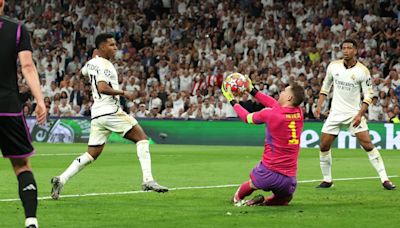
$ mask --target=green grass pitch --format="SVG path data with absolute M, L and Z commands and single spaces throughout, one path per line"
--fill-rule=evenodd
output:
M 56 201 L 48 199 L 51 187 L 50 180 L 52 176 L 60 174 L 71 162 L 77 156 L 86 150 L 86 144 L 35 144 L 38 154 L 31 159 L 38 186 L 40 197 L 46 197 L 39 201 L 38 215 L 40 227 L 80 227 L 208 227 L 399 227 L 400 190 L 388 191 L 383 189 L 378 178 L 366 178 L 378 176 L 362 150 L 333 150 L 333 178 L 349 178 L 349 180 L 337 180 L 334 187 L 330 189 L 315 189 L 321 178 L 318 149 L 302 149 L 299 162 L 298 179 L 299 183 L 293 200 L 288 207 L 233 207 L 230 200 L 238 185 L 248 179 L 248 174 L 261 158 L 263 147 L 152 145 L 151 150 L 154 177 L 160 184 L 173 188 L 169 193 L 140 192 L 142 176 L 136 154 L 136 147 L 132 144 L 109 144 L 97 161 L 71 179 L 62 192 L 66 197 Z M 18 199 L 17 182 L 7 159 L 0 159 L 0 227 L 23 227 L 23 209 Z M 400 184 L 399 172 L 400 158 L 399 150 L 381 151 L 388 173 L 394 183 Z M 90 196 L 84 194 L 99 193 Z

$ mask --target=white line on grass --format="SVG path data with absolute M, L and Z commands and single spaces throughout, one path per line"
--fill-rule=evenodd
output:
M 80 153 L 58 153 L 56 154 L 35 154 L 34 157 L 41 156 L 75 156 L 80 155 L 83 153 L 78 154 Z
M 146 193 L 146 191 L 125 191 L 123 192 L 115 192 L 95 193 L 79 194 L 63 195 L 60 197 L 65 198 L 76 198 L 80 197 L 97 196 L 118 195 L 126 195 L 131 194 Z M 180 187 L 174 188 L 170 188 L 169 191 L 183 190 L 198 189 L 210 189 L 219 188 L 236 187 L 240 184 L 228 184 L 224 185 L 204 186 Z M 379 179 L 379 177 L 356 177 L 354 178 L 336 178 L 333 180 L 338 181 L 345 181 L 358 180 L 375 179 Z M 321 180 L 319 179 L 317 180 L 301 180 L 297 182 L 299 183 L 307 183 L 320 182 Z M 7 202 L 20 201 L 20 199 L 18 198 L 13 198 L 11 199 L 0 199 L 0 202 Z M 38 200 L 44 200 L 51 199 L 50 195 L 45 197 L 38 197 Z M 390 178 L 399 177 L 398 175 L 393 175 L 395 176 L 389 176 Z

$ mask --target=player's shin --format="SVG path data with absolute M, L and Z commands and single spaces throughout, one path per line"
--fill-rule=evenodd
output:
M 87 152 L 85 152 L 85 153 L 76 158 L 71 164 L 60 176 L 60 180 L 62 184 L 64 184 L 73 176 L 80 171 L 87 165 L 91 163 L 95 159 Z
M 238 201 L 242 200 L 247 196 L 251 195 L 256 189 L 252 188 L 250 182 L 251 181 L 245 181 L 245 182 L 241 184 L 241 185 L 236 192 L 234 196 L 233 201 L 235 203 L 240 202 Z
M 153 181 L 153 179 L 151 167 L 151 158 L 149 150 L 149 141 L 147 140 L 141 140 L 136 143 L 137 147 L 137 155 L 141 166 L 143 177 L 143 182 L 146 182 Z
M 323 177 L 323 181 L 328 182 L 332 182 L 332 176 L 331 171 L 332 161 L 331 150 L 327 150 L 329 151 L 320 151 L 320 166 Z
M 367 152 L 369 159 L 373 167 L 375 168 L 379 175 L 382 183 L 385 181 L 389 180 L 389 179 L 386 172 L 383 160 L 377 148 L 375 148 L 368 152 Z
M 36 220 L 36 213 L 38 201 L 37 200 L 37 188 L 35 180 L 33 175 L 31 171 L 24 171 L 18 175 L 19 191 L 19 195 L 23 205 L 25 213 L 26 218 L 32 218 L 29 220 Z

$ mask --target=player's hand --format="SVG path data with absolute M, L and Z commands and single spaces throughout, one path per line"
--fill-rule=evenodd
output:
M 133 100 L 134 98 L 134 97 L 133 93 L 126 91 L 124 91 L 123 94 L 124 97 L 129 100 Z
M 248 75 L 244 74 L 246 75 L 244 75 L 248 82 L 247 90 L 248 92 L 252 91 L 254 87 L 251 80 Z
M 230 88 L 226 89 L 224 83 L 223 84 L 221 88 L 221 90 L 223 94 L 229 103 L 230 102 L 234 99 L 234 97 L 233 93 L 232 93 Z
M 35 109 L 36 119 L 39 124 L 42 125 L 46 122 L 47 114 L 47 110 L 45 105 L 44 102 L 38 102 Z
M 358 127 L 360 124 L 362 119 L 362 115 L 357 115 L 353 120 L 353 127 Z
M 319 107 L 317 106 L 314 114 L 315 118 L 319 120 L 320 118 L 321 111 L 321 107 Z

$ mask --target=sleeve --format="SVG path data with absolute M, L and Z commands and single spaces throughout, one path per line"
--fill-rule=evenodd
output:
M 252 113 L 250 113 L 239 104 L 235 104 L 233 108 L 243 122 L 250 124 L 261 124 L 266 123 L 272 118 L 270 118 L 272 111 L 272 109 L 266 108 L 260 111 Z
M 83 68 L 82 66 L 81 73 L 83 76 L 88 76 L 88 74 L 87 65 L 85 64 Z
M 27 51 L 25 50 L 33 52 L 31 51 L 33 50 L 31 44 L 30 37 L 29 33 L 24 25 L 20 24 L 17 29 L 17 40 L 16 42 L 18 43 L 17 52 L 25 51 Z M 19 33 L 18 30 L 18 29 L 20 29 Z M 19 44 L 18 42 L 19 39 Z
M 273 98 L 259 91 L 254 95 L 255 99 L 259 101 L 263 106 L 268 107 L 272 107 L 278 104 L 278 102 Z
M 99 68 L 97 76 L 97 82 L 104 81 L 108 83 L 111 75 L 111 71 L 109 70 L 107 66 L 108 64 L 105 62 L 101 60 L 102 61 L 98 63 Z
M 330 63 L 327 69 L 326 75 L 324 80 L 323 83 L 322 87 L 320 91 L 320 94 L 328 95 L 330 90 L 333 83 L 333 76 L 331 70 L 331 65 Z
M 95 59 L 97 60 L 90 60 L 90 62 L 85 65 L 81 70 L 82 75 L 87 76 L 89 76 L 90 80 L 95 80 L 93 81 L 97 84 L 100 81 L 104 81 L 108 83 L 109 82 L 109 78 L 111 74 L 111 72 L 108 68 L 107 70 L 106 64 L 105 62 L 99 59 Z
M 364 70 L 364 73 L 365 71 L 363 79 L 361 81 L 361 87 L 364 99 L 363 98 L 363 103 L 370 105 L 372 102 L 373 93 L 374 93 L 372 86 L 370 73 L 368 69 L 366 67 Z

